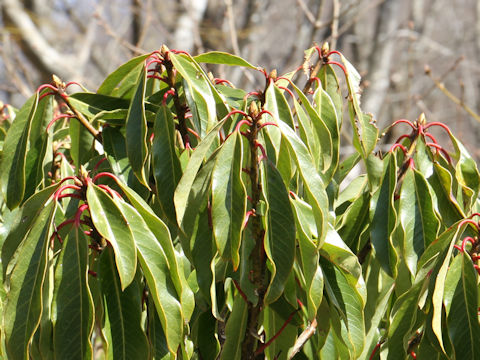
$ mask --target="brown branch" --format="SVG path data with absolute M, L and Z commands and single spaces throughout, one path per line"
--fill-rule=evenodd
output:
M 289 360 L 293 358 L 301 349 L 308 340 L 315 334 L 317 326 L 317 322 L 316 318 L 314 318 L 310 325 L 303 331 L 297 339 L 290 353 L 288 358 Z

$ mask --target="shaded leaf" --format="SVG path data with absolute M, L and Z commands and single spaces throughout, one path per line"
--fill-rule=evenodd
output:
M 221 255 L 232 260 L 234 269 L 237 269 L 239 264 L 239 253 L 243 221 L 245 215 L 247 195 L 246 191 L 241 179 L 243 152 L 240 135 L 236 131 L 224 142 L 215 160 L 215 164 L 212 173 L 212 203 L 211 207 L 213 231 L 215 236 L 217 247 Z
M 55 290 L 52 310 L 53 312 L 52 318 L 54 323 L 54 349 L 56 358 L 63 359 L 91 359 L 93 355 L 91 336 L 93 329 L 93 299 L 88 286 L 87 271 L 88 267 L 88 241 L 80 228 L 73 226 L 68 235 L 64 240 L 60 257 L 57 263 L 55 274 Z
M 135 275 L 136 270 L 137 258 L 135 243 L 131 228 L 127 219 L 109 195 L 103 190 L 91 183 L 87 188 L 87 199 L 93 224 L 98 232 L 109 241 L 113 248 L 115 255 L 116 266 L 120 277 L 121 287 L 122 291 L 131 283 Z
M 265 251 L 267 256 L 271 263 L 271 279 L 265 295 L 264 302 L 268 304 L 273 302 L 280 297 L 284 290 L 285 284 L 292 270 L 295 256 L 296 233 L 295 222 L 289 199 L 289 195 L 279 172 L 273 164 L 267 160 L 263 167 L 265 179 L 262 179 L 262 188 L 267 205 L 267 209 L 265 229 L 266 233 L 265 246 Z
M 20 359 L 29 358 L 29 344 L 39 324 L 42 311 L 42 288 L 46 273 L 47 259 L 47 253 L 49 242 L 50 232 L 55 211 L 55 204 L 51 201 L 36 217 L 32 227 L 19 250 L 17 261 L 10 277 L 10 288 L 7 295 L 7 300 L 4 310 L 5 339 L 8 359 Z
M 106 311 L 110 324 L 111 348 L 113 359 L 148 359 L 149 353 L 148 342 L 146 336 L 141 327 L 141 302 L 140 295 L 142 293 L 136 280 L 131 282 L 126 288 L 122 289 L 120 280 L 116 271 L 117 267 L 114 258 L 112 249 L 108 246 L 102 253 L 100 260 L 100 270 L 98 275 L 100 279 L 102 291 L 104 295 Z

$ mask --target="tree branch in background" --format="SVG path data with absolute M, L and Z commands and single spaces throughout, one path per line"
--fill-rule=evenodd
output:
M 12 33 L 18 34 L 15 40 L 17 41 L 31 62 L 37 69 L 43 81 L 48 81 L 53 73 L 59 74 L 61 77 L 70 79 L 75 78 L 78 74 L 76 70 L 76 61 L 74 57 L 65 54 L 61 54 L 46 40 L 18 0 L 3 0 L 3 11 L 7 25 L 16 29 Z

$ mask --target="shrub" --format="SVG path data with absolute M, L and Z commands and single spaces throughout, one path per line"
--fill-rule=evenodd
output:
M 70 85 L 55 77 L 52 83 L 41 86 L 19 111 L 3 106 L 0 168 L 2 265 L 3 353 L 10 359 L 45 358 L 86 359 L 102 357 L 117 359 L 255 359 L 331 359 L 431 357 L 435 352 L 440 357 L 471 359 L 480 357 L 480 329 L 478 320 L 479 174 L 475 163 L 444 123 L 427 122 L 422 114 L 416 121 L 397 120 L 380 135 L 371 115 L 360 110 L 359 75 L 342 54 L 325 46 L 307 49 L 303 67 L 279 77 L 236 56 L 216 51 L 196 56 L 166 48 L 130 60 L 108 76 L 96 92 L 68 93 Z M 266 82 L 257 92 L 248 92 L 207 73 L 201 64 L 221 64 L 262 72 Z M 396 126 L 406 130 L 387 152 L 375 151 L 379 138 Z M 432 134 L 433 127 L 443 131 L 452 144 L 450 153 Z M 341 157 L 341 143 L 350 136 L 356 153 Z M 352 177 L 357 163 L 366 173 Z M 302 69 L 307 83 L 300 87 Z

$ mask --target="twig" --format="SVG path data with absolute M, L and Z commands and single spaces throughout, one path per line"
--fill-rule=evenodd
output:
M 317 321 L 315 317 L 312 322 L 301 334 L 297 339 L 290 353 L 288 358 L 289 360 L 293 358 L 301 349 L 308 340 L 315 334 L 317 326 Z
M 433 76 L 430 69 L 427 65 L 425 69 L 425 74 L 429 76 L 432 80 L 437 88 L 441 91 L 451 100 L 457 105 L 461 107 L 462 108 L 477 121 L 480 122 L 480 116 L 460 99 L 458 98 L 452 93 L 447 89 L 446 89 L 444 84 L 433 77 Z
M 336 50 L 336 46 L 338 37 L 339 13 L 340 15 L 340 4 L 339 0 L 333 0 L 333 12 L 332 16 L 331 35 L 331 48 Z
M 232 48 L 235 55 L 240 55 L 240 50 L 239 48 L 237 32 L 235 27 L 235 23 L 233 11 L 232 0 L 224 0 L 226 6 L 226 10 L 229 28 L 230 35 L 230 39 L 232 44 Z

